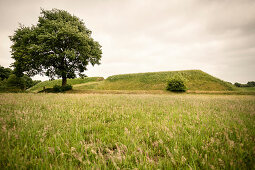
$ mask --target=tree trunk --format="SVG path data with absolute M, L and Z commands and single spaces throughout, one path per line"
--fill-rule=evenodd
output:
M 65 57 L 63 57 L 62 60 L 61 64 L 62 74 L 62 86 L 65 86 L 67 83 L 67 72 L 65 71 L 66 69 L 65 65 L 66 65 Z
M 62 86 L 65 86 L 67 83 L 67 78 L 66 73 L 62 73 Z

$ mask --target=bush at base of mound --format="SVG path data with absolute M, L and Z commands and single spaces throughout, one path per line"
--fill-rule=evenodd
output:
M 54 85 L 53 88 L 47 88 L 40 91 L 38 92 L 40 93 L 44 92 L 49 93 L 55 93 L 64 92 L 70 90 L 72 90 L 72 85 L 68 84 L 64 86 L 56 85 Z
M 187 89 L 185 84 L 183 80 L 174 78 L 174 79 L 169 80 L 167 85 L 167 89 L 168 91 L 179 92 L 185 92 L 186 90 Z
M 70 90 L 72 90 L 72 85 L 68 84 L 64 86 L 54 85 L 53 87 L 53 91 L 56 92 L 62 92 Z

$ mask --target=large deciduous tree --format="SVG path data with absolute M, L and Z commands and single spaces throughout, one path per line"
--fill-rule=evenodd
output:
M 38 74 L 44 74 L 50 78 L 57 77 L 62 78 L 62 86 L 66 85 L 67 81 L 67 78 L 74 78 L 77 72 L 81 73 L 85 71 L 89 63 L 94 66 L 96 64 L 100 64 L 101 55 L 102 53 L 100 44 L 91 37 L 91 31 L 87 29 L 83 21 L 77 17 L 72 15 L 66 11 L 57 9 L 50 10 L 41 10 L 41 16 L 40 16 L 37 24 L 30 27 L 20 26 L 10 38 L 13 43 L 11 47 L 12 51 L 12 57 L 15 61 L 13 64 L 16 75 L 21 75 L 25 73 L 31 76 Z

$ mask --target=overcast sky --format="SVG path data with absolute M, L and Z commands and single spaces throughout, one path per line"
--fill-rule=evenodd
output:
M 255 0 L 0 0 L 0 65 L 7 67 L 14 61 L 11 58 L 10 50 L 11 42 L 8 37 L 13 34 L 19 23 L 29 26 L 36 24 L 40 13 L 40 8 L 47 9 L 57 8 L 58 9 L 63 9 L 83 20 L 88 28 L 92 31 L 93 38 L 101 44 L 103 53 L 101 63 L 101 65 L 92 67 L 90 66 L 86 72 L 87 76 L 101 76 L 106 77 L 116 74 L 145 72 L 199 69 L 226 81 L 244 83 L 255 80 Z M 49 79 L 46 77 L 42 78 L 37 76 L 33 79 Z

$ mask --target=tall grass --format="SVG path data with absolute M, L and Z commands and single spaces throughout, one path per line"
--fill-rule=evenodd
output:
M 194 95 L 131 95 L 93 94 L 0 94 L 0 169 L 48 169 L 52 168 L 61 169 L 75 169 L 79 168 L 86 169 L 126 169 L 158 169 L 188 168 L 197 169 L 255 169 L 255 96 Z

